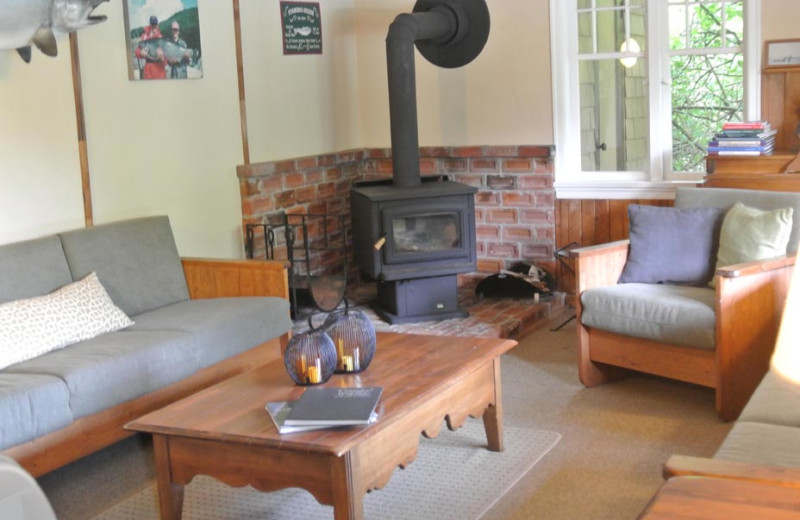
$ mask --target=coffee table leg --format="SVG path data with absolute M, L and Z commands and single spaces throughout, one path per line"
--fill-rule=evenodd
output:
M 166 436 L 160 435 L 153 435 L 154 458 L 156 462 L 157 480 L 160 520 L 181 520 L 184 494 L 184 486 L 172 482 L 172 477 L 170 468 L 168 440 Z
M 347 453 L 341 457 L 334 458 L 332 462 L 332 486 L 334 501 L 334 520 L 363 520 L 363 501 L 365 492 L 361 472 L 360 457 L 358 447 L 354 447 Z
M 488 449 L 492 451 L 504 451 L 503 434 L 502 403 L 501 387 L 500 358 L 493 359 L 494 369 L 494 383 L 495 405 L 490 405 L 485 411 L 483 415 L 483 421 L 488 443 Z

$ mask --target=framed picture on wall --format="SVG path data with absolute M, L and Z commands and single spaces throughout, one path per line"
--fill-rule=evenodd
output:
M 764 68 L 765 72 L 772 72 L 783 71 L 788 67 L 800 68 L 800 39 L 788 39 L 784 40 L 773 40 L 765 42 L 764 61 L 765 65 Z
M 198 8 L 196 0 L 122 0 L 125 30 L 126 34 L 129 80 L 186 79 L 202 78 L 203 74 Z
M 283 33 L 283 53 L 287 55 L 310 54 L 322 54 L 322 33 L 320 3 L 313 2 L 280 1 L 281 18 Z

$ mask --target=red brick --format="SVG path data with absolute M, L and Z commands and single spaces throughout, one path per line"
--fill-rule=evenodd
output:
M 526 175 L 518 177 L 518 188 L 526 190 L 532 190 L 544 188 L 552 188 L 552 178 L 545 175 Z
M 553 151 L 552 147 L 548 146 L 520 146 L 518 152 L 519 157 L 526 157 L 547 158 L 552 157 Z
M 258 186 L 259 192 L 266 194 L 278 191 L 282 189 L 282 175 L 272 175 L 263 178 L 259 180 Z
M 518 258 L 519 254 L 519 250 L 516 244 L 504 242 L 491 242 L 487 244 L 487 254 L 491 257 L 503 257 Z
M 314 156 L 312 157 L 308 157 L 300 158 L 295 160 L 297 169 L 305 169 L 312 168 L 318 166 L 318 157 Z
M 487 206 L 495 206 L 500 205 L 501 199 L 500 194 L 495 193 L 490 191 L 480 191 L 475 195 L 476 200 L 476 204 Z
M 246 217 L 251 217 L 269 212 L 275 210 L 274 202 L 271 196 L 259 196 L 255 197 L 248 197 L 242 201 L 242 214 Z
M 284 180 L 284 187 L 288 189 L 289 188 L 296 188 L 305 185 L 305 177 L 302 173 L 296 172 L 285 175 Z
M 535 166 L 535 173 L 547 173 L 552 175 L 554 172 L 552 159 L 537 159 Z
M 330 214 L 336 214 L 341 213 L 345 210 L 345 206 L 344 199 L 340 198 L 334 198 L 326 201 L 326 212 Z
M 420 160 L 420 173 L 428 175 L 438 173 L 438 161 L 434 159 L 424 159 L 424 158 Z
M 498 238 L 500 235 L 500 230 L 498 226 L 476 226 L 476 236 L 482 238 Z
M 531 193 L 509 192 L 502 194 L 504 206 L 534 206 L 534 195 Z
M 534 233 L 532 228 L 528 227 L 520 227 L 508 226 L 503 229 L 503 238 L 508 239 L 528 239 L 533 238 Z
M 516 157 L 518 153 L 518 148 L 515 146 L 487 146 L 485 149 L 485 156 L 490 157 Z
M 335 195 L 335 184 L 330 182 L 326 183 L 321 183 L 317 185 L 317 195 L 318 199 L 322 200 L 327 199 Z
M 315 200 L 316 189 L 314 185 L 302 187 L 296 190 L 296 202 L 301 203 L 311 202 Z
M 497 159 L 487 158 L 477 158 L 470 160 L 470 171 L 477 172 L 499 172 L 499 167 Z
M 305 173 L 306 180 L 305 181 L 307 185 L 313 185 L 318 183 L 322 181 L 323 175 L 322 171 L 319 169 L 312 169 Z
M 296 200 L 294 190 L 288 190 L 279 193 L 275 196 L 275 200 L 277 207 L 282 208 L 286 208 L 295 204 Z
M 484 177 L 480 175 L 466 175 L 463 174 L 454 176 L 454 180 L 461 183 L 471 186 L 479 188 L 483 187 L 484 181 Z
M 295 206 L 284 211 L 288 215 L 301 215 L 307 213 L 307 210 L 305 206 Z M 290 222 L 299 224 L 302 221 L 298 218 L 290 219 Z
M 477 264 L 477 268 L 479 272 L 490 273 L 497 273 L 504 268 L 505 263 L 503 260 L 491 259 L 478 259 Z
M 517 183 L 516 177 L 512 176 L 492 175 L 488 175 L 486 181 L 488 188 L 495 190 L 512 190 L 517 189 Z
M 393 164 L 391 159 L 382 159 L 377 162 L 377 167 L 376 172 L 379 174 L 393 174 Z
M 327 169 L 324 176 L 326 181 L 333 181 L 342 177 L 342 172 L 341 168 L 336 167 Z
M 553 255 L 553 248 L 551 245 L 541 244 L 533 244 L 529 245 L 525 245 L 522 251 L 523 257 L 528 258 L 532 258 L 537 259 L 542 258 L 547 259 L 551 259 Z
M 482 147 L 453 147 L 451 150 L 451 155 L 454 157 L 480 157 L 484 156 Z
M 489 211 L 487 221 L 491 223 L 518 223 L 518 214 L 517 210 L 511 209 L 494 209 Z
M 479 240 L 476 244 L 476 249 L 477 253 L 479 256 L 484 254 L 486 250 L 486 246 L 485 242 Z
M 275 163 L 271 162 L 263 162 L 259 163 L 237 166 L 237 176 L 242 177 L 259 177 L 275 174 Z
M 545 191 L 544 190 L 535 192 L 536 205 L 540 207 L 554 207 L 554 194 L 551 190 Z
M 458 159 L 453 158 L 449 159 L 444 159 L 441 165 L 443 172 L 447 173 L 464 172 L 468 172 L 468 161 L 465 159 Z
M 546 227 L 536 227 L 535 230 L 536 234 L 536 238 L 542 240 L 554 240 L 555 230 L 553 226 L 548 226 Z
M 358 163 L 353 162 L 353 163 L 342 164 L 340 167 L 343 175 L 346 176 L 350 176 L 355 175 L 359 173 L 359 168 Z
M 391 154 L 389 149 L 380 149 L 374 148 L 376 149 L 368 149 L 366 152 L 366 157 L 373 158 L 382 158 L 387 157 Z
M 340 195 L 348 193 L 351 187 L 352 183 L 346 179 L 335 182 L 335 192 Z
M 308 206 L 307 210 L 309 214 L 324 214 L 326 209 L 326 205 L 325 201 L 318 201 Z
M 290 172 L 294 170 L 294 160 L 286 160 L 284 161 L 279 161 L 274 163 L 274 169 L 275 173 L 285 173 Z
M 420 156 L 425 157 L 448 157 L 451 155 L 451 151 L 445 147 L 420 147 Z
M 318 161 L 319 166 L 331 166 L 336 164 L 336 156 L 334 155 L 329 155 L 331 154 L 327 155 L 319 156 Z
M 356 160 L 356 151 L 346 151 L 348 152 L 343 152 L 336 154 L 336 163 L 352 162 Z
M 505 159 L 503 162 L 503 171 L 508 172 L 529 172 L 533 170 L 533 160 L 529 158 L 515 158 L 513 159 Z
M 531 223 L 540 222 L 551 222 L 552 220 L 548 211 L 541 209 L 523 209 L 521 213 L 521 222 Z
M 476 222 L 483 222 L 484 216 L 484 210 L 476 207 L 475 212 L 475 216 Z

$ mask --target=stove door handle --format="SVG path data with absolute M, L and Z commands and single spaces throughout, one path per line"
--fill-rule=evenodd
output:
M 386 241 L 386 236 L 384 234 L 378 241 L 377 240 L 373 246 L 376 251 L 380 251 L 384 245 Z

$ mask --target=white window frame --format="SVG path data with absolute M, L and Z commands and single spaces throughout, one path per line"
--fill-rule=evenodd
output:
M 667 0 L 647 0 L 647 42 L 645 54 L 648 58 L 649 136 L 650 172 L 582 171 L 581 160 L 578 58 L 578 39 L 577 0 L 550 0 L 551 55 L 555 154 L 555 186 L 557 198 L 606 199 L 671 199 L 678 185 L 695 184 L 702 180 L 703 174 L 675 173 L 666 171 L 666 165 L 671 165 L 671 149 L 661 144 L 671 141 L 670 60 L 667 29 L 663 21 L 667 19 L 668 4 Z M 761 0 L 743 0 L 745 20 L 744 117 L 747 121 L 760 119 L 761 91 L 760 85 L 761 39 Z M 651 49 L 660 49 L 660 53 L 653 53 Z

